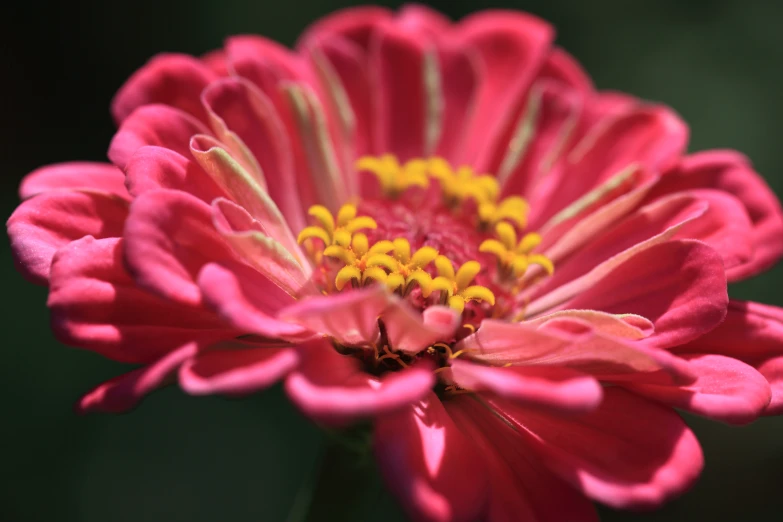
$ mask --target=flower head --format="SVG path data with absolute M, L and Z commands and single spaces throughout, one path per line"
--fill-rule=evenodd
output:
M 622 509 L 656 506 L 687 489 L 702 469 L 699 444 L 673 407 L 737 425 L 782 410 L 783 312 L 774 307 L 728 300 L 726 285 L 771 267 L 783 253 L 783 213 L 774 195 L 741 155 L 723 150 L 686 155 L 687 129 L 679 117 L 666 107 L 596 90 L 574 59 L 553 44 L 550 25 L 522 13 L 486 11 L 454 24 L 426 8 L 410 5 L 397 14 L 378 8 L 351 9 L 329 16 L 308 29 L 294 52 L 260 37 L 236 37 L 205 58 L 161 54 L 132 76 L 112 102 L 119 128 L 108 151 L 112 164 L 62 164 L 35 171 L 22 183 L 23 202 L 7 223 L 18 267 L 30 281 L 48 286 L 53 328 L 62 341 L 143 367 L 103 384 L 80 400 L 80 411 L 123 411 L 154 389 L 176 380 L 189 394 L 249 394 L 284 379 L 287 394 L 302 411 L 325 425 L 372 419 L 377 457 L 385 480 L 414 520 L 594 519 L 591 499 Z

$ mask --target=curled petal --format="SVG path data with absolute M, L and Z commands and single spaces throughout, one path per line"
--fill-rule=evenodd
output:
M 33 196 L 61 189 L 70 189 L 82 191 L 95 191 L 115 195 L 124 199 L 131 199 L 125 186 L 125 177 L 122 171 L 113 165 L 104 163 L 80 162 L 68 162 L 42 167 L 25 176 L 19 190 L 21 199 L 27 199 Z

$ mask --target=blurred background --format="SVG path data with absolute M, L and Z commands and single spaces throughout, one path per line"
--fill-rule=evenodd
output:
M 0 458 L 6 486 L 0 490 L 0 520 L 12 522 L 54 521 L 65 522 L 173 522 L 177 521 L 286 522 L 321 450 L 324 436 L 286 404 L 279 389 L 245 400 L 187 397 L 174 388 L 152 395 L 139 410 L 120 416 L 75 416 L 70 408 L 82 392 L 126 369 L 98 356 L 59 345 L 49 332 L 45 290 L 25 283 L 12 266 L 7 240 L 0 241 L 2 333 Z M 2 62 L 2 171 L 1 214 L 9 217 L 16 204 L 20 178 L 39 165 L 67 160 L 103 160 L 114 129 L 108 111 L 110 99 L 122 82 L 156 52 L 171 51 L 199 54 L 219 46 L 226 35 L 256 32 L 290 45 L 307 24 L 337 8 L 355 4 L 341 0 L 289 0 L 285 2 L 250 0 L 137 0 L 126 2 L 45 0 L 13 3 L 0 19 Z M 783 4 L 762 0 L 662 0 L 629 2 L 622 0 L 509 0 L 502 2 L 444 0 L 427 3 L 456 19 L 486 6 L 528 10 L 556 24 L 559 43 L 581 60 L 599 87 L 617 89 L 674 106 L 692 126 L 692 149 L 731 147 L 746 152 L 779 195 L 783 195 L 780 154 L 783 135 L 783 32 L 780 28 Z M 707 464 L 702 478 L 693 491 L 654 514 L 630 514 L 601 509 L 604 521 L 780 520 L 783 509 L 783 418 L 763 419 L 749 427 L 733 428 L 688 417 L 704 446 Z M 342 505 L 338 520 L 399 521 L 404 519 L 392 500 L 376 485 L 337 482 L 330 501 Z M 783 266 L 730 290 L 732 296 L 783 305 Z M 376 2 L 395 7 L 400 2 Z

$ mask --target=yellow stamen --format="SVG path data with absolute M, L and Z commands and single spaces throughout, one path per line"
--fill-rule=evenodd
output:
M 367 216 L 356 216 L 357 210 L 354 204 L 346 204 L 339 209 L 336 221 L 328 209 L 320 205 L 314 205 L 308 210 L 308 214 L 315 218 L 318 224 L 314 226 L 309 226 L 302 230 L 297 239 L 300 244 L 309 239 L 320 239 L 326 247 L 337 245 L 344 247 L 351 245 L 352 237 L 360 230 L 377 228 L 377 223 L 371 218 Z
M 420 159 L 411 160 L 401 165 L 395 156 L 386 154 L 380 157 L 365 156 L 359 159 L 356 164 L 357 170 L 369 172 L 377 178 L 382 190 L 387 196 L 395 198 L 411 187 L 416 186 L 426 188 L 429 184 L 427 173 L 427 161 Z
M 525 234 L 518 242 L 515 229 L 507 222 L 496 223 L 496 234 L 499 239 L 488 239 L 482 242 L 479 248 L 479 252 L 490 253 L 496 257 L 499 265 L 502 278 L 515 280 L 523 277 L 529 266 L 533 264 L 541 266 L 551 276 L 554 271 L 554 266 L 551 260 L 542 254 L 534 254 L 530 252 L 541 243 L 541 236 L 536 233 Z
M 452 262 L 444 256 L 439 256 L 434 260 L 439 275 L 432 282 L 432 290 L 442 291 L 442 296 L 446 296 L 446 301 L 450 307 L 462 313 L 467 301 L 484 301 L 494 306 L 495 297 L 491 290 L 479 285 L 468 286 L 481 270 L 481 265 L 476 261 L 467 261 L 455 272 Z

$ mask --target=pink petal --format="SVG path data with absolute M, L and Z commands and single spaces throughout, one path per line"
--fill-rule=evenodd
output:
M 406 302 L 394 299 L 390 301 L 389 307 L 381 315 L 390 344 L 394 349 L 413 354 L 417 353 L 438 341 L 450 341 L 460 325 L 460 316 L 454 310 L 444 306 L 430 306 L 421 313 L 412 309 Z
M 100 385 L 85 395 L 75 407 L 77 412 L 82 414 L 91 412 L 114 413 L 121 413 L 133 408 L 149 393 L 174 381 L 177 369 L 197 353 L 199 348 L 198 343 L 191 342 L 167 354 L 152 364 L 117 377 Z
M 474 443 L 463 434 L 434 394 L 430 394 L 417 404 L 395 414 L 381 417 L 376 421 L 375 428 L 374 448 L 381 472 L 387 485 L 400 501 L 404 510 L 412 520 L 424 522 L 471 522 L 479 518 L 488 494 L 487 488 L 488 484 L 484 460 Z
M 128 214 L 128 201 L 118 196 L 103 192 L 86 192 L 62 189 L 44 193 L 25 201 L 16 209 L 7 222 L 7 228 L 11 243 L 11 249 L 16 267 L 27 280 L 35 284 L 46 285 L 49 279 L 50 268 L 53 256 L 58 249 L 77 239 L 90 235 L 97 238 L 118 237 L 122 235 L 124 222 Z
M 727 192 L 741 201 L 745 206 L 753 224 L 753 232 L 751 236 L 755 249 L 753 259 L 749 262 L 728 270 L 729 281 L 738 281 L 762 272 L 772 266 L 783 254 L 783 212 L 777 197 L 761 176 L 757 174 L 745 157 L 734 151 L 715 150 L 693 154 L 683 159 L 680 164 L 666 174 L 650 197 L 656 197 L 661 194 L 698 188 L 713 188 Z
M 588 321 L 574 317 L 561 316 L 550 320 L 539 327 L 524 323 L 509 323 L 493 320 L 485 320 L 475 334 L 466 338 L 456 345 L 455 350 L 465 350 L 467 357 L 495 366 L 510 364 L 516 366 L 539 365 L 566 367 L 592 375 L 601 380 L 659 382 L 692 382 L 695 378 L 686 361 L 665 351 L 617 337 L 593 327 Z
M 68 162 L 41 167 L 24 177 L 19 190 L 21 199 L 27 199 L 33 196 L 61 189 L 70 189 L 84 191 L 92 191 L 115 195 L 124 199 L 131 199 L 125 186 L 125 177 L 122 171 L 113 165 L 104 163 L 82 162 Z
M 559 179 L 559 183 L 547 202 L 538 202 L 534 223 L 543 223 L 549 218 L 584 194 L 632 165 L 636 165 L 651 174 L 655 174 L 673 165 L 679 158 L 687 145 L 688 131 L 683 121 L 669 109 L 659 106 L 652 106 L 638 109 L 618 116 L 605 125 L 597 127 L 581 140 L 569 154 L 567 166 Z
M 467 45 L 475 47 L 482 61 L 484 76 L 476 104 L 471 136 L 466 142 L 466 149 L 462 160 L 474 165 L 478 170 L 486 170 L 488 161 L 484 156 L 491 149 L 490 144 L 505 141 L 523 108 L 518 101 L 527 99 L 522 93 L 528 90 L 539 68 L 544 61 L 553 37 L 553 30 L 547 23 L 533 16 L 513 11 L 485 10 L 467 17 L 457 25 L 457 32 Z M 513 75 L 509 76 L 509 71 L 514 71 Z
M 716 243 L 721 244 L 725 241 L 731 241 L 734 246 L 726 249 L 740 257 L 748 253 L 749 247 L 746 240 L 748 228 L 729 211 L 737 206 L 722 205 L 727 198 L 698 197 L 694 194 L 676 194 L 643 206 L 564 260 L 554 258 L 557 268 L 557 272 L 536 289 L 533 299 L 544 298 L 534 309 L 554 306 L 551 304 L 567 296 L 577 295 L 586 285 L 608 273 L 641 250 L 675 237 L 686 239 L 711 240 L 718 238 Z M 732 254 L 727 253 L 724 259 L 731 258 Z M 558 254 L 559 245 L 552 249 Z
M 377 26 L 383 22 L 391 18 L 392 14 L 390 10 L 384 7 L 368 5 L 337 10 L 319 19 L 304 31 L 297 44 L 299 50 L 308 47 L 312 41 L 337 36 L 345 39 L 362 49 L 368 49 L 371 36 Z
M 552 81 L 538 81 L 529 93 L 525 93 L 525 109 L 514 129 L 515 136 L 497 143 L 491 170 L 497 173 L 505 195 L 529 195 L 541 178 L 548 175 L 553 165 L 570 147 L 573 141 L 573 129 L 582 109 L 583 99 L 572 90 Z M 532 133 L 523 150 L 518 152 L 510 149 L 508 141 L 528 131 Z
M 558 47 L 553 47 L 550 52 L 540 71 L 537 79 L 553 80 L 578 91 L 583 94 L 591 94 L 594 88 L 591 80 L 577 60 L 563 49 Z
M 288 376 L 285 382 L 285 389 L 290 399 L 307 415 L 317 421 L 333 425 L 340 425 L 371 416 L 383 416 L 407 407 L 428 395 L 436 381 L 430 365 L 421 364 L 395 372 L 387 372 L 380 380 L 361 370 L 357 359 L 338 354 L 328 342 L 318 340 L 298 347 L 302 361 L 301 365 Z
M 111 142 L 108 154 L 111 161 L 123 170 L 132 156 L 142 147 L 146 145 L 155 145 L 170 149 L 184 156 L 189 158 L 189 142 L 192 135 L 208 132 L 207 128 L 199 121 L 193 117 L 177 109 L 164 105 L 146 105 L 138 109 L 125 119 Z
M 241 207 L 223 198 L 216 198 L 212 205 L 214 226 L 217 230 L 233 248 L 237 257 L 264 275 L 294 297 L 319 292 L 311 282 L 312 268 L 309 261 L 300 250 L 293 237 L 289 234 L 289 241 L 282 243 L 268 235 L 265 227 L 251 216 Z M 293 252 L 288 249 L 293 248 Z
M 228 142 L 227 137 L 233 135 L 237 136 L 258 162 L 266 188 L 290 225 L 297 230 L 305 227 L 304 213 L 299 200 L 293 166 L 291 147 L 285 127 L 268 97 L 263 94 L 251 83 L 240 78 L 227 78 L 211 85 L 203 94 L 204 103 L 208 110 L 216 133 L 224 142 Z
M 297 80 L 305 76 L 304 63 L 300 57 L 285 47 L 278 43 L 263 37 L 250 35 L 231 36 L 226 42 L 225 47 L 227 54 L 229 68 L 233 74 L 247 79 L 260 88 L 262 92 L 276 103 L 279 95 L 279 87 L 282 82 Z
M 772 392 L 771 402 L 765 411 L 766 416 L 783 412 L 783 309 L 758 303 L 733 300 L 729 302 L 726 320 L 713 330 L 688 344 L 677 349 L 685 353 L 721 354 L 738 359 L 756 368 L 769 382 Z
M 119 125 L 140 106 L 152 104 L 164 104 L 188 113 L 200 121 L 207 122 L 206 114 L 200 102 L 201 91 L 217 77 L 208 67 L 199 60 L 191 56 L 179 54 L 161 54 L 152 59 L 127 80 L 112 101 L 112 114 Z
M 169 190 L 153 190 L 140 195 L 132 205 L 125 229 L 125 258 L 130 272 L 139 285 L 161 296 L 187 305 L 200 306 L 202 302 L 201 292 L 195 281 L 201 268 L 208 262 L 230 260 L 235 257 L 230 247 L 218 233 L 212 224 L 211 209 L 206 203 L 184 192 Z
M 304 299 L 280 312 L 280 317 L 303 326 L 311 331 L 331 336 L 341 343 L 348 346 L 364 346 L 371 345 L 378 341 L 380 334 L 378 326 L 378 318 L 389 305 L 391 297 L 383 286 L 374 286 L 369 288 L 357 290 L 349 290 L 342 293 L 323 296 L 311 296 Z
M 458 359 L 451 362 L 452 377 L 457 385 L 475 392 L 488 391 L 528 406 L 569 413 L 579 413 L 592 410 L 600 403 L 602 396 L 602 387 L 594 378 L 568 368 L 552 366 L 525 366 L 504 368 L 483 366 L 464 360 Z
M 248 395 L 267 388 L 277 382 L 295 368 L 298 363 L 298 356 L 293 348 L 241 346 L 237 344 L 234 349 L 229 345 L 198 354 L 179 368 L 179 383 L 183 390 L 192 395 L 227 394 L 233 396 Z
M 778 415 L 783 414 L 783 356 L 780 356 L 768 359 L 758 365 L 757 369 L 767 380 L 771 389 L 771 400 L 764 412 L 764 415 Z
M 59 250 L 53 259 L 48 304 L 51 311 L 51 323 L 54 334 L 63 343 L 92 350 L 114 360 L 129 363 L 147 363 L 162 357 L 170 350 L 191 341 L 209 343 L 236 336 L 237 332 L 228 327 L 213 314 L 206 310 L 182 305 L 162 299 L 139 288 L 125 270 L 122 255 L 122 240 L 118 238 L 94 239 L 88 236 L 73 242 Z
M 696 438 L 679 416 L 671 410 L 617 388 L 606 388 L 604 398 L 598 409 L 576 418 L 553 417 L 534 410 L 523 408 L 510 401 L 497 398 L 489 398 L 485 401 L 517 430 L 517 444 L 530 445 L 552 471 L 591 498 L 615 508 L 648 508 L 655 507 L 682 493 L 692 485 L 703 467 L 703 456 Z
M 224 266 L 212 263 L 203 267 L 198 278 L 198 284 L 206 302 L 213 309 L 225 320 L 238 329 L 270 338 L 298 339 L 307 335 L 303 327 L 277 319 L 278 312 L 295 302 L 293 298 L 252 268 L 235 263 Z
M 636 393 L 671 406 L 732 424 L 746 424 L 756 419 L 764 410 L 770 402 L 770 386 L 764 376 L 750 366 L 735 359 L 719 355 L 703 354 L 680 354 L 681 357 L 689 361 L 692 368 L 699 378 L 692 384 L 676 386 L 628 382 L 624 387 Z
M 474 113 L 482 78 L 481 65 L 477 55 L 463 43 L 444 38 L 438 41 L 438 59 L 443 111 L 436 154 L 450 161 L 456 161 L 465 145 Z
M 563 304 L 561 308 L 597 310 L 615 314 L 630 313 L 642 316 L 652 321 L 655 326 L 655 334 L 645 341 L 659 347 L 671 347 L 686 343 L 709 331 L 724 320 L 728 300 L 722 260 L 714 250 L 699 242 L 691 240 L 674 240 L 642 250 L 582 291 L 578 296 Z
M 215 199 L 226 194 L 195 161 L 172 150 L 157 146 L 145 146 L 138 149 L 128 162 L 125 170 L 127 178 L 128 189 L 133 196 L 138 196 L 147 191 L 159 189 L 170 189 L 186 192 L 207 203 L 211 203 Z
M 494 522 L 517 522 L 521 520 L 533 522 L 598 522 L 598 516 L 592 503 L 583 495 L 545 468 L 529 446 L 519 442 L 517 434 L 508 426 L 498 422 L 492 411 L 472 398 L 457 396 L 445 402 L 448 413 L 463 432 L 480 451 L 488 471 L 490 484 L 486 520 Z
M 590 327 L 597 331 L 617 337 L 632 340 L 637 340 L 647 337 L 654 332 L 654 325 L 647 319 L 638 315 L 628 314 L 615 315 L 593 310 L 561 310 L 523 322 L 527 325 L 540 326 L 555 319 L 568 318 L 575 318 L 589 323 Z
M 438 36 L 448 32 L 451 28 L 451 20 L 445 15 L 425 5 L 415 4 L 406 4 L 401 7 L 397 14 L 394 21 L 405 28 L 414 30 L 420 33 L 432 36 Z
M 400 161 L 428 156 L 428 133 L 431 125 L 439 125 L 440 121 L 431 121 L 434 115 L 427 109 L 430 102 L 426 89 L 425 66 L 426 54 L 434 51 L 414 32 L 388 22 L 376 31 L 377 41 L 371 49 L 370 66 L 375 75 L 372 82 L 378 90 L 377 101 L 377 114 L 376 149 L 397 155 Z

